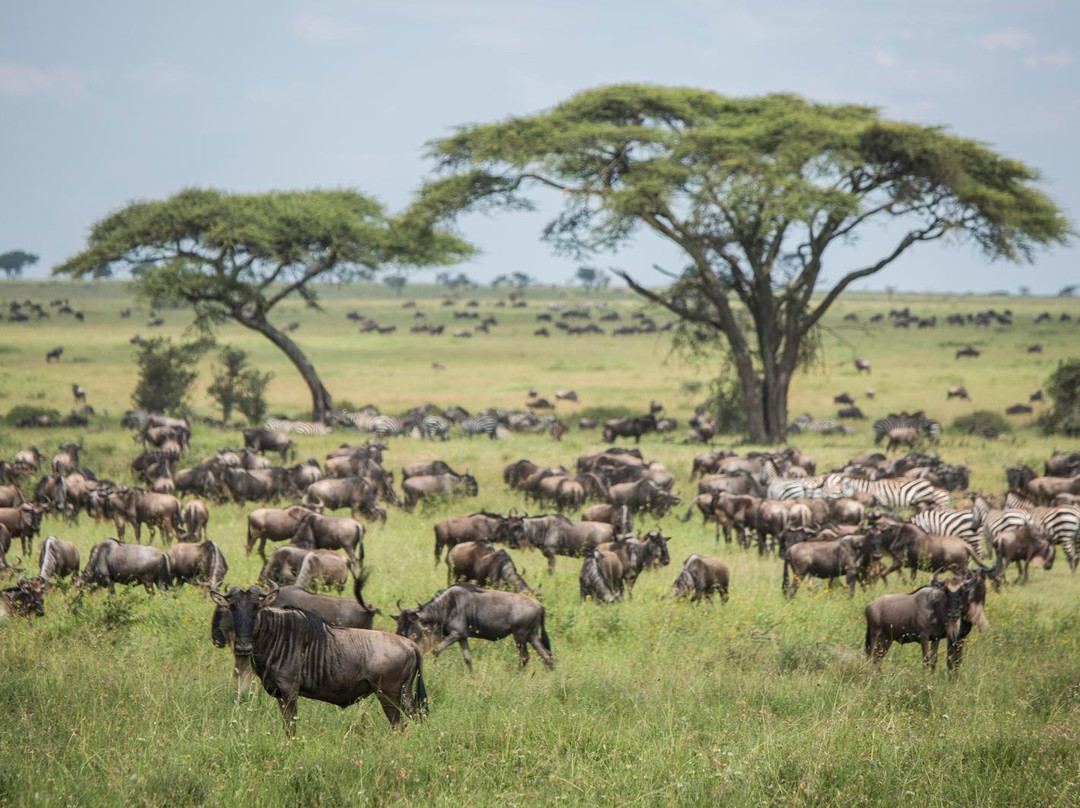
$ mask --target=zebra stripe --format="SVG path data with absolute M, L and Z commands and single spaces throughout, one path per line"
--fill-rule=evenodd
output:
M 1035 534 L 1055 545 L 1061 545 L 1070 563 L 1070 568 L 1075 568 L 1077 556 L 1077 545 L 1080 538 L 1080 510 L 1063 505 L 1062 507 L 1037 507 L 1028 512 Z
M 391 416 L 381 415 L 374 418 L 372 425 L 372 430 L 378 438 L 385 438 L 399 436 L 405 433 L 405 426 L 401 420 Z
M 268 418 L 262 426 L 263 430 L 288 434 L 295 434 L 305 436 L 324 435 L 332 432 L 332 427 L 320 423 L 288 420 L 284 419 Z
M 787 478 L 780 475 L 772 461 L 766 461 L 763 467 L 762 482 L 766 483 L 766 499 L 784 500 L 808 498 L 820 498 L 822 494 L 822 481 L 821 477 Z
M 495 440 L 498 436 L 499 421 L 495 416 L 489 415 L 482 415 L 463 420 L 459 425 L 464 436 L 470 438 L 477 435 L 487 435 L 489 439 Z
M 851 496 L 855 491 L 869 492 L 881 506 L 893 508 L 913 506 L 920 502 L 930 501 L 939 507 L 947 507 L 950 503 L 948 492 L 934 487 L 926 480 L 905 478 L 888 478 L 874 481 L 863 478 L 849 478 L 844 484 L 844 496 Z
M 930 509 L 915 514 L 910 521 L 929 535 L 936 536 L 950 536 L 962 539 L 968 543 L 980 558 L 984 557 L 985 553 L 983 545 L 976 531 L 974 513 L 970 510 L 940 509 Z
M 419 426 L 420 435 L 422 439 L 433 439 L 438 438 L 443 441 L 449 439 L 449 435 L 451 424 L 448 420 L 440 416 L 434 415 L 430 415 L 423 418 Z
M 912 415 L 907 413 L 891 414 L 877 421 L 873 425 L 876 446 L 894 428 L 914 428 L 918 430 L 936 444 L 940 439 L 942 428 L 940 422 L 928 418 L 921 411 Z

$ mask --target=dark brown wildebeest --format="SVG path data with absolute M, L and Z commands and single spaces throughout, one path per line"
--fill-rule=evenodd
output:
M 169 588 L 172 584 L 171 568 L 167 554 L 155 548 L 136 544 L 125 544 L 114 539 L 106 539 L 92 548 L 80 579 L 80 584 L 91 587 L 108 587 L 111 593 L 115 593 L 115 584 L 143 585 L 151 594 L 155 585 L 162 590 Z
M 865 612 L 867 624 L 864 646 L 867 657 L 877 663 L 884 657 L 893 642 L 903 643 L 920 642 L 924 663 L 933 671 L 936 666 L 938 645 L 941 638 L 947 638 L 947 667 L 951 672 L 961 664 L 964 640 L 974 624 L 983 630 L 988 626 L 984 612 L 986 589 L 984 573 L 976 571 L 941 582 L 936 571 L 930 584 L 905 594 L 891 594 L 878 597 L 867 606 Z
M 209 512 L 202 500 L 192 500 L 183 508 L 183 522 L 185 529 L 184 541 L 190 542 L 205 541 L 207 537 L 207 527 L 209 520 Z
M 833 397 L 833 402 L 836 404 L 841 404 L 851 406 L 855 406 L 855 401 L 849 393 L 845 392 Z
M 296 533 L 303 519 L 314 511 L 311 507 L 295 505 L 284 509 L 270 508 L 262 508 L 251 512 L 248 517 L 246 555 L 250 555 L 256 541 L 260 541 L 259 554 L 266 561 L 265 550 L 266 541 L 282 541 L 291 539 Z
M 850 598 L 854 596 L 855 586 L 860 579 L 865 578 L 874 553 L 873 549 L 874 541 L 862 535 L 849 535 L 833 541 L 799 542 L 788 547 L 784 559 L 782 586 L 783 592 L 789 599 L 794 597 L 801 581 L 805 581 L 808 589 L 814 577 L 831 580 L 841 576 L 845 576 Z
M 866 418 L 865 414 L 856 406 L 850 406 L 839 409 L 837 416 L 840 419 L 848 419 L 865 420 Z
M 10 485 L 0 485 L 0 507 L 6 507 L 11 508 L 21 506 L 25 501 L 20 489 L 17 485 L 12 484 Z
M 425 645 L 433 644 L 432 653 L 437 655 L 454 643 L 459 643 L 468 671 L 473 672 L 472 657 L 468 642 L 470 637 L 494 641 L 512 635 L 519 651 L 521 668 L 529 662 L 528 646 L 532 645 L 548 668 L 554 668 L 550 642 L 545 628 L 545 609 L 536 599 L 528 595 L 484 589 L 471 584 L 456 584 L 441 591 L 430 600 L 414 609 L 401 609 L 400 614 L 391 616 L 397 621 L 397 633 Z
M 633 531 L 634 525 L 634 516 L 628 507 L 605 503 L 591 506 L 583 511 L 581 521 L 604 522 L 612 525 L 621 533 L 628 533 Z
M 350 508 L 352 519 L 357 519 L 361 513 L 368 515 L 375 513 L 378 493 L 374 485 L 364 477 L 349 477 L 341 479 L 324 479 L 310 485 L 304 495 L 303 502 L 308 505 L 318 504 L 328 510 L 335 510 L 345 507 Z
M 296 608 L 316 614 L 331 626 L 369 629 L 373 628 L 374 618 L 378 611 L 375 606 L 364 601 L 362 594 L 362 588 L 367 576 L 363 574 L 355 578 L 353 590 L 355 602 L 339 597 L 315 594 L 291 585 L 278 588 L 277 607 L 282 608 Z M 211 640 L 216 647 L 223 648 L 234 643 L 235 636 L 231 611 L 216 605 L 211 624 Z M 253 674 L 250 655 L 234 654 L 234 666 L 233 673 L 237 686 L 236 696 L 238 700 L 249 688 Z
M 509 517 L 486 512 L 478 512 L 468 516 L 458 517 L 449 517 L 439 522 L 434 526 L 435 542 L 435 564 L 439 563 L 443 549 L 452 547 L 461 542 L 486 540 L 495 541 L 497 529 Z M 501 540 L 515 546 L 524 535 L 521 529 L 521 523 L 518 519 L 516 536 L 504 535 Z
M 275 432 L 261 428 L 249 428 L 243 430 L 245 447 L 257 452 L 277 452 L 283 464 L 291 458 L 295 458 L 295 445 L 292 439 L 283 433 Z
M 680 503 L 680 498 L 657 485 L 653 480 L 646 478 L 632 483 L 621 483 L 610 486 L 609 491 L 609 500 L 611 504 L 618 506 L 625 506 L 635 513 L 647 511 L 657 518 L 664 516 L 670 508 Z
M 504 483 L 513 489 L 520 489 L 526 480 L 543 468 L 527 459 L 523 459 L 507 465 L 504 469 L 503 474 Z
M 1059 494 L 1080 494 L 1080 477 L 1065 478 L 1055 477 L 1035 477 L 1027 482 L 1024 486 L 1025 491 L 1033 497 L 1038 504 L 1043 504 Z
M 856 500 L 844 497 L 833 500 L 829 503 L 830 517 L 837 523 L 843 525 L 861 525 L 866 515 L 865 506 Z
M 445 474 L 449 474 L 459 476 L 447 463 L 441 460 L 435 460 L 428 462 L 411 464 L 402 468 L 402 481 L 406 480 L 412 477 L 427 476 L 433 476 Z
M 531 594 L 531 590 L 518 572 L 510 555 L 504 550 L 496 550 L 491 542 L 486 539 L 474 542 L 463 542 L 454 546 L 447 555 L 448 585 L 462 580 L 496 588 L 503 584 L 520 593 Z
M 735 453 L 729 450 L 719 450 L 706 452 L 695 456 L 692 462 L 692 468 L 690 479 L 693 480 L 699 476 L 703 477 L 707 475 L 718 473 L 720 463 L 727 458 L 734 457 Z
M 857 373 L 864 372 L 871 375 L 871 363 L 860 358 L 854 358 L 854 365 Z
M 404 495 L 404 509 L 411 511 L 420 500 L 426 498 L 448 496 L 459 494 L 474 497 L 478 495 L 478 486 L 474 477 L 467 471 L 461 476 L 451 474 L 433 475 L 427 475 L 409 478 L 403 482 L 402 487 Z
M 522 517 L 512 516 L 499 525 L 494 540 L 507 542 L 512 549 L 517 547 L 522 535 L 526 546 L 531 546 L 541 551 L 548 560 L 549 573 L 554 571 L 556 555 L 580 557 L 587 551 L 605 542 L 613 541 L 615 537 L 613 526 L 607 523 L 593 522 L 574 522 L 562 515 L 551 514 L 537 517 Z
M 729 596 L 730 573 L 726 565 L 718 558 L 701 556 L 694 554 L 687 558 L 673 586 L 672 594 L 675 598 L 690 595 L 692 602 L 697 602 L 703 598 L 711 602 L 713 592 L 719 594 L 722 603 L 727 603 Z
M 331 550 L 310 550 L 304 557 L 296 576 L 294 584 L 302 588 L 314 588 L 321 585 L 330 588 L 336 588 L 339 594 L 343 591 L 353 567 L 351 561 Z
M 294 584 L 298 573 L 305 557 L 313 551 L 288 545 L 276 549 L 260 571 L 257 581 L 281 585 Z
M 113 518 L 120 538 L 123 539 L 126 525 L 130 523 L 134 527 L 136 542 L 141 542 L 142 525 L 146 525 L 150 531 L 150 542 L 152 542 L 156 531 L 161 529 L 164 543 L 171 543 L 183 529 L 183 512 L 182 503 L 175 496 L 133 489 L 116 489 L 108 494 L 109 512 Z
M 72 392 L 76 404 L 80 403 L 85 404 L 87 400 L 86 390 L 76 383 L 72 383 Z
M 64 351 L 64 347 L 58 346 L 48 351 L 47 350 L 46 359 L 47 364 L 54 360 L 59 361 Z
M 204 583 L 213 589 L 220 584 L 228 571 L 228 565 L 218 545 L 211 541 L 205 541 L 199 544 L 191 543 L 180 543 L 169 549 L 168 555 L 174 583 L 181 584 L 185 582 Z
M 589 430 L 597 428 L 598 424 L 598 419 L 593 417 L 585 417 L 578 420 L 578 428 L 581 430 Z
M 644 569 L 656 566 L 666 566 L 671 562 L 667 544 L 671 537 L 664 537 L 659 530 L 651 530 L 641 539 L 631 536 L 625 536 L 615 541 L 602 544 L 597 547 L 599 551 L 613 553 L 618 557 L 622 567 L 622 575 L 619 587 L 620 592 L 625 584 L 626 592 L 631 593 L 638 577 Z
M 23 556 L 30 556 L 32 551 L 33 538 L 40 533 L 40 527 L 43 509 L 36 503 L 24 503 L 16 507 L 0 507 L 0 525 L 6 529 L 10 539 L 20 538 Z
M 584 603 L 589 596 L 599 603 L 612 603 L 620 599 L 624 572 L 622 562 L 615 553 L 593 549 L 586 553 L 579 576 L 580 602 Z
M 1005 408 L 1005 414 L 1012 416 L 1017 415 L 1030 414 L 1034 411 L 1030 405 L 1018 403 Z
M 77 577 L 80 569 L 80 555 L 78 549 L 71 543 L 50 535 L 43 543 L 39 559 L 39 578 L 45 582 L 55 577 L 60 578 L 69 576 Z
M 1056 451 L 1051 456 L 1045 463 L 1045 476 L 1062 477 L 1074 477 L 1080 474 L 1080 451 L 1065 453 Z
M 957 359 L 966 357 L 975 358 L 979 357 L 982 353 L 970 345 L 969 345 L 957 350 L 954 358 Z
M 929 535 L 924 533 L 916 539 L 919 557 L 927 562 L 926 566 L 931 570 L 946 569 L 958 574 L 966 569 L 969 561 L 974 561 L 978 566 L 983 567 L 978 555 L 971 545 L 967 540 L 951 536 Z
M 278 700 L 287 735 L 295 734 L 296 705 L 299 696 L 329 703 L 345 708 L 370 695 L 376 695 L 391 726 L 399 726 L 403 714 L 413 716 L 426 708 L 426 694 L 422 674 L 422 657 L 416 645 L 407 639 L 383 632 L 357 628 L 333 627 L 313 612 L 292 607 L 283 609 L 271 608 L 279 597 L 279 589 L 264 594 L 257 586 L 246 590 L 234 587 L 225 595 L 210 591 L 215 604 L 228 612 L 232 618 L 234 655 L 248 656 L 267 693 Z
M 286 469 L 286 489 L 292 493 L 299 494 L 305 491 L 307 487 L 323 478 L 322 471 L 317 461 L 312 458 Z
M 41 579 L 35 578 L 27 580 L 20 578 L 14 586 L 0 590 L 0 620 L 13 616 L 23 616 L 28 618 L 32 616 L 44 616 L 44 584 Z
M 947 400 L 954 398 L 958 398 L 966 401 L 970 401 L 970 397 L 965 387 L 961 386 L 954 386 L 947 389 Z
M 77 470 L 79 462 L 79 454 L 82 448 L 82 444 L 69 443 L 60 445 L 60 452 L 52 458 L 51 467 L 54 475 L 67 475 Z
M 284 493 L 287 480 L 287 471 L 281 468 L 261 469 L 248 469 L 227 467 L 221 470 L 221 487 L 228 500 L 240 504 L 251 501 L 268 501 L 278 498 Z
M 346 517 L 327 516 L 309 513 L 302 520 L 290 542 L 295 546 L 308 549 L 343 550 L 353 566 L 362 564 L 364 560 L 364 526 L 352 518 Z
M 1032 559 L 1040 557 L 1043 561 L 1043 568 L 1047 570 L 1052 569 L 1056 551 L 1056 547 L 1051 542 L 1037 535 L 1027 526 L 1005 530 L 996 535 L 991 542 L 996 550 L 998 558 L 997 566 L 1001 569 L 994 576 L 995 588 L 1004 579 L 1008 566 L 1015 562 L 1019 571 L 1015 583 L 1026 584 L 1028 580 L 1029 565 Z
M 650 413 L 645 415 L 632 418 L 618 418 L 605 421 L 603 429 L 603 441 L 610 444 L 618 437 L 633 437 L 636 443 L 640 443 L 640 437 L 656 429 L 656 419 L 654 414 Z

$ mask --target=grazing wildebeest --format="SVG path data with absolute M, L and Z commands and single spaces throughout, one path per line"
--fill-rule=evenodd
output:
M 785 554 L 782 583 L 783 592 L 789 599 L 794 597 L 801 581 L 805 580 L 808 590 L 813 577 L 831 580 L 845 575 L 850 598 L 854 596 L 855 586 L 860 577 L 865 577 L 873 555 L 873 541 L 862 535 L 849 535 L 833 541 L 801 541 L 788 547 Z M 789 571 L 794 574 L 793 580 L 789 576 Z
M 286 487 L 287 471 L 281 468 L 259 469 L 250 469 L 226 467 L 221 470 L 221 487 L 228 500 L 240 504 L 250 501 L 266 501 L 275 499 L 282 495 Z
M 580 401 L 578 395 L 575 390 L 562 390 L 560 391 L 556 391 L 555 396 L 556 400 L 563 400 L 576 402 Z
M 691 596 L 691 601 L 696 602 L 704 598 L 711 603 L 713 592 L 719 593 L 722 603 L 727 603 L 729 596 L 729 586 L 730 574 L 728 568 L 720 559 L 713 557 L 704 557 L 694 554 L 687 558 L 674 584 L 672 593 L 673 597 Z
M 889 430 L 887 434 L 888 438 L 888 442 L 886 448 L 886 453 L 891 452 L 894 448 L 898 449 L 905 446 L 910 448 L 916 446 L 920 438 L 920 431 L 915 427 L 896 427 Z
M 1080 494 L 1080 477 L 1065 478 L 1055 477 L 1034 477 L 1027 481 L 1023 487 L 1029 495 L 1035 498 L 1036 502 L 1042 504 L 1060 494 Z
M 603 440 L 608 443 L 612 442 L 618 437 L 633 437 L 636 443 L 640 443 L 640 439 L 643 435 L 656 429 L 656 419 L 654 414 L 650 413 L 645 415 L 632 418 L 618 418 L 605 421 L 603 429 Z
M 20 538 L 23 556 L 30 556 L 32 552 L 33 537 L 40 533 L 40 527 L 43 510 L 41 506 L 36 503 L 24 503 L 16 507 L 0 507 L 0 526 L 4 527 L 11 539 Z
M 964 357 L 976 358 L 981 355 L 979 351 L 972 346 L 969 345 L 956 351 L 955 358 L 958 359 Z
M 12 462 L 16 466 L 25 466 L 35 471 L 38 470 L 43 460 L 43 457 L 39 449 L 35 446 L 31 446 L 15 454 Z
M 667 566 L 670 562 L 667 544 L 671 537 L 664 537 L 659 530 L 651 530 L 641 539 L 631 536 L 624 536 L 616 541 L 602 544 L 597 547 L 599 551 L 613 553 L 618 557 L 622 567 L 622 577 L 619 588 L 625 587 L 630 594 L 638 577 L 645 568 L 656 566 Z
M 448 585 L 462 580 L 475 582 L 480 585 L 496 588 L 500 585 L 508 586 L 521 593 L 531 594 L 531 590 L 518 572 L 510 555 L 504 550 L 496 550 L 491 542 L 486 539 L 473 542 L 463 542 L 456 545 L 447 553 Z
M 584 603 L 589 596 L 600 603 L 613 603 L 621 597 L 622 582 L 624 571 L 621 561 L 615 553 L 593 549 L 586 553 L 579 576 L 580 601 Z
M 412 477 L 425 476 L 435 476 L 445 474 L 449 474 L 459 476 L 448 464 L 441 460 L 435 460 L 428 462 L 411 464 L 402 468 L 402 481 L 406 480 Z
M 107 539 L 92 547 L 87 563 L 80 578 L 82 585 L 108 587 L 111 593 L 115 593 L 115 584 L 141 584 L 152 594 L 154 585 L 163 590 L 172 586 L 171 566 L 167 555 L 156 548 L 135 544 L 125 544 L 114 539 Z
M 294 584 L 305 557 L 313 551 L 288 545 L 276 549 L 260 571 L 258 580 L 279 585 Z
M 612 525 L 621 533 L 628 533 L 633 531 L 634 525 L 634 515 L 627 506 L 605 503 L 591 506 L 583 511 L 581 521 L 605 522 Z
M 613 526 L 607 523 L 593 522 L 574 522 L 562 515 L 551 514 L 537 517 L 521 517 L 511 516 L 498 526 L 494 540 L 508 543 L 512 549 L 517 547 L 522 534 L 526 544 L 541 551 L 548 560 L 549 573 L 554 571 L 557 555 L 578 557 L 588 550 L 615 538 Z
M 352 518 L 346 517 L 327 516 L 310 513 L 302 519 L 291 543 L 296 546 L 309 549 L 344 550 L 353 566 L 362 564 L 364 560 L 364 526 Z
M 295 505 L 284 509 L 270 508 L 262 508 L 251 512 L 248 517 L 246 555 L 250 555 L 256 541 L 260 541 L 259 554 L 266 561 L 265 550 L 266 541 L 282 541 L 291 539 L 296 533 L 305 517 L 314 512 L 310 507 Z
M 183 504 L 174 496 L 133 488 L 112 490 L 108 495 L 109 511 L 113 517 L 120 539 L 124 537 L 126 524 L 133 524 L 137 543 L 141 541 L 141 530 L 144 523 L 149 528 L 151 543 L 156 530 L 162 530 L 164 544 L 171 543 L 183 529 Z
M 864 420 L 866 417 L 864 413 L 856 406 L 852 406 L 848 407 L 845 407 L 838 410 L 838 418 L 843 419 L 851 419 Z
M 1034 410 L 1030 405 L 1018 403 L 1005 408 L 1005 414 L 1012 416 L 1013 415 L 1031 414 Z
M 947 399 L 958 398 L 967 401 L 971 399 L 965 387 L 961 386 L 955 386 L 947 389 Z
M 333 587 L 340 593 L 344 591 L 350 572 L 353 568 L 351 562 L 344 557 L 331 550 L 310 550 L 304 557 L 296 576 L 294 583 L 297 587 L 312 588 L 322 585 L 328 588 Z
M 995 587 L 1003 580 L 1008 566 L 1015 562 L 1019 571 L 1015 583 L 1025 584 L 1028 582 L 1029 565 L 1032 559 L 1040 557 L 1043 561 L 1043 568 L 1047 570 L 1052 569 L 1056 551 L 1056 546 L 1046 539 L 1036 535 L 1028 526 L 1005 530 L 993 537 L 992 542 L 998 557 L 997 566 L 1001 570 L 994 575 Z
M 528 595 L 484 589 L 471 584 L 456 584 L 443 590 L 430 600 L 414 609 L 401 609 L 401 614 L 392 617 L 397 621 L 397 633 L 425 644 L 436 642 L 431 652 L 436 656 L 455 642 L 459 644 L 468 670 L 473 672 L 472 657 L 468 642 L 469 636 L 494 641 L 512 635 L 518 648 L 522 668 L 529 662 L 528 646 L 532 645 L 548 668 L 554 668 L 550 642 L 545 628 L 545 609 L 536 599 Z
M 210 540 L 199 543 L 180 543 L 170 548 L 167 553 L 174 583 L 179 584 L 186 582 L 202 582 L 213 588 L 220 584 L 228 571 L 228 565 L 218 545 Z
M 71 543 L 50 535 L 46 539 L 42 546 L 39 561 L 39 578 L 44 581 L 57 577 L 77 576 L 80 569 L 80 555 L 78 549 Z
M 55 360 L 59 361 L 64 351 L 64 347 L 58 346 L 48 351 L 46 355 L 46 362 L 48 363 Z
M 256 587 L 244 590 L 234 586 L 225 596 L 211 590 L 213 601 L 232 616 L 234 654 L 248 656 L 267 693 L 278 700 L 287 735 L 295 734 L 296 705 L 299 695 L 345 708 L 374 693 L 392 727 L 400 724 L 402 712 L 413 716 L 426 707 L 426 694 L 422 674 L 422 657 L 416 645 L 408 639 L 379 631 L 331 626 L 315 613 L 301 608 L 272 608 L 279 597 L 279 589 L 264 593 Z
M 868 375 L 871 374 L 871 365 L 868 361 L 858 358 L 854 358 L 854 365 L 857 372 L 866 372 Z
M 183 523 L 185 527 L 184 541 L 195 542 L 207 539 L 207 527 L 209 519 L 209 512 L 202 500 L 192 500 L 183 508 Z
M 444 547 L 448 548 L 465 541 L 496 540 L 497 529 L 509 517 L 485 512 L 478 512 L 468 516 L 458 517 L 449 517 L 439 522 L 434 526 L 435 542 L 435 563 L 438 564 Z M 516 536 L 504 535 L 500 540 L 515 546 L 523 535 L 520 519 L 517 523 Z
M 415 506 L 417 502 L 424 498 L 458 494 L 474 497 L 478 495 L 478 486 L 474 477 L 467 471 L 461 476 L 451 474 L 429 475 L 414 477 L 404 481 L 402 485 L 404 496 L 404 508 L 411 511 Z
M 669 509 L 680 502 L 680 498 L 659 486 L 652 480 L 645 478 L 632 483 L 621 483 L 610 486 L 609 491 L 609 499 L 612 505 L 625 506 L 635 513 L 649 511 L 654 517 L 659 518 L 666 514 Z
M 295 443 L 285 433 L 275 432 L 261 428 L 250 428 L 242 430 L 246 447 L 256 452 L 277 452 L 283 464 L 295 456 Z
M 348 477 L 340 479 L 324 479 L 312 484 L 308 487 L 303 499 L 304 504 L 318 504 L 328 510 L 335 510 L 349 506 L 353 520 L 357 519 L 361 513 L 374 514 L 378 493 L 375 486 L 364 477 Z
M 936 666 L 938 645 L 941 638 L 947 638 L 947 661 L 950 672 L 961 664 L 964 640 L 974 624 L 984 631 L 987 624 L 984 612 L 986 589 L 983 572 L 976 571 L 941 582 L 936 571 L 930 585 L 921 587 L 910 593 L 882 595 L 870 603 L 865 610 L 867 625 L 864 644 L 866 656 L 879 663 L 893 642 L 905 643 L 917 642 L 921 644 L 924 662 L 933 671 Z
M 43 581 L 39 578 L 33 578 L 28 580 L 20 578 L 14 586 L 0 590 L 0 620 L 16 615 L 25 617 L 38 616 L 44 616 L 44 588 Z

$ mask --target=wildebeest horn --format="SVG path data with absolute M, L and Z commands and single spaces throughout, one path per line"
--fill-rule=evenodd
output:
M 404 610 L 401 599 L 397 599 L 396 606 L 400 612 Z
M 933 572 L 931 584 L 937 586 L 939 583 L 938 577 L 941 572 L 943 568 L 939 568 Z

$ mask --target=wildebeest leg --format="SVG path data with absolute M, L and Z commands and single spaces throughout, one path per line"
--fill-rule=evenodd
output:
M 239 702 L 244 694 L 248 692 L 252 684 L 254 673 L 250 655 L 238 655 L 234 654 L 234 662 L 233 675 L 236 685 L 235 701 Z
M 540 656 L 542 660 L 548 668 L 553 670 L 555 666 L 552 656 L 543 645 L 539 637 L 534 633 L 529 637 L 529 642 Z
M 401 723 L 401 709 L 399 703 L 387 692 L 380 688 L 376 690 L 376 695 L 383 709 L 385 715 L 392 727 L 398 727 Z
M 467 637 L 463 637 L 459 640 L 459 644 L 465 662 L 471 675 L 474 671 L 473 670 L 471 651 L 469 647 Z
M 297 705 L 298 695 L 294 692 L 281 694 L 277 697 L 286 733 L 290 737 L 295 736 L 295 729 Z
M 556 558 L 556 553 L 552 550 L 545 548 L 543 551 L 548 560 L 548 570 L 549 574 L 553 574 L 555 570 Z
M 950 673 L 955 674 L 962 661 L 964 639 L 962 638 L 954 642 L 948 642 L 947 649 L 947 668 Z
M 921 640 L 924 656 L 924 662 L 929 668 L 931 672 L 935 672 L 938 650 L 939 640 L 935 639 L 931 641 L 924 635 Z
M 524 669 L 527 665 L 529 661 L 529 657 L 528 646 L 526 642 L 521 640 L 516 640 L 516 644 L 519 652 L 520 660 L 520 668 Z
M 258 551 L 260 556 L 265 564 L 267 560 L 265 553 L 265 549 L 267 540 L 267 536 L 263 534 L 260 539 L 260 542 Z

